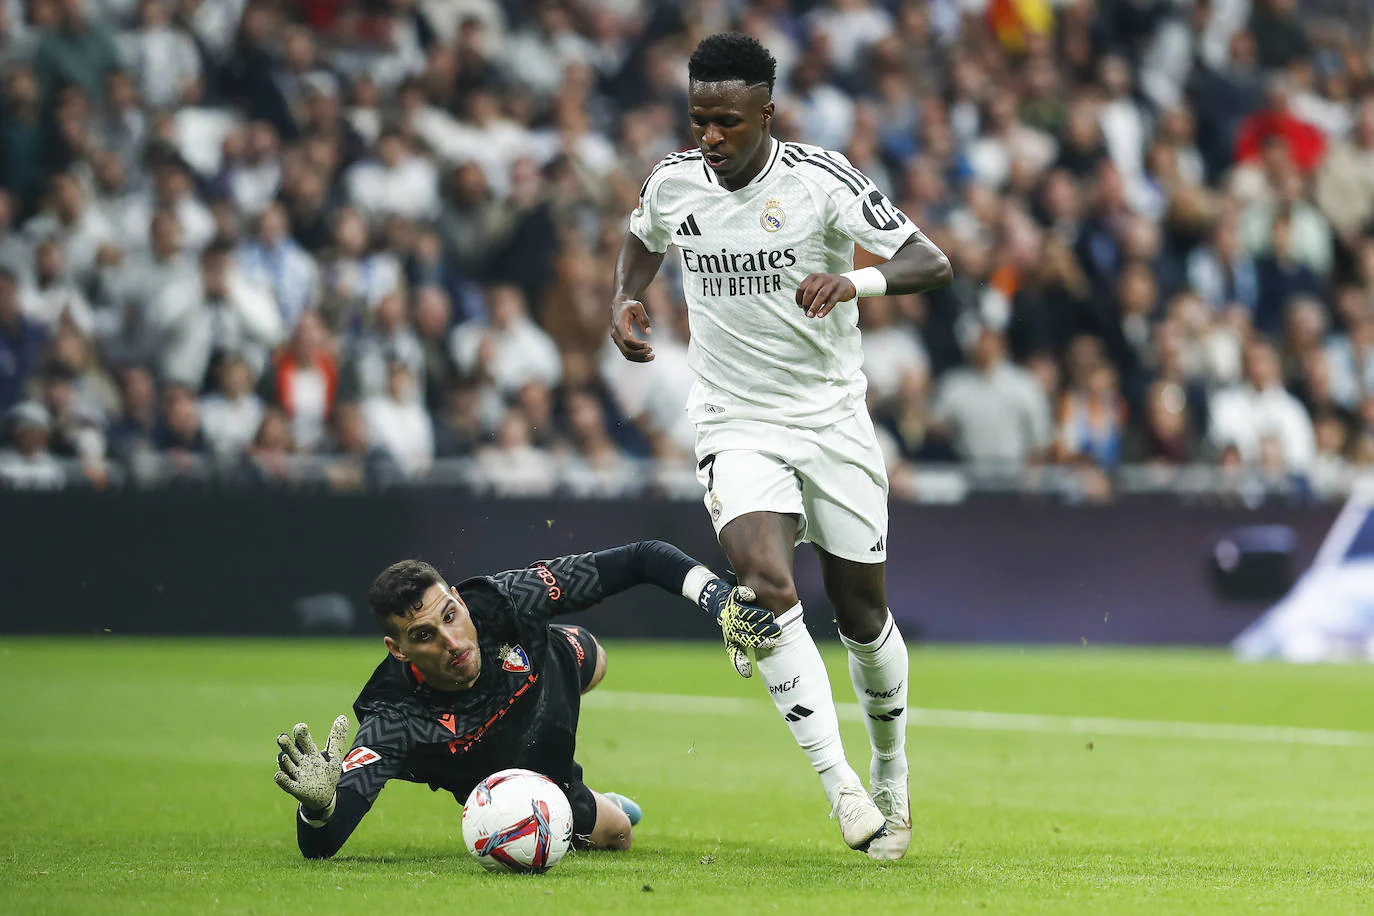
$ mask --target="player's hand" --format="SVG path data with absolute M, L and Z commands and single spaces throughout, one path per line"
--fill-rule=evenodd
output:
M 795 296 L 796 304 L 802 308 L 808 318 L 824 318 L 837 303 L 856 298 L 857 291 L 852 281 L 842 275 L 825 273 L 811 273 L 798 286 Z
M 705 587 L 699 600 L 704 610 L 713 615 L 721 627 L 728 654 L 735 669 L 742 678 L 752 677 L 753 669 L 748 652 L 749 648 L 772 648 L 781 634 L 781 630 L 772 613 L 754 604 L 757 595 L 748 586 L 732 586 L 725 580 L 716 578 Z
M 627 360 L 638 362 L 648 362 L 654 359 L 652 347 L 634 333 L 637 326 L 642 336 L 648 336 L 651 332 L 650 321 L 643 303 L 636 300 L 617 300 L 612 307 L 612 325 L 611 336 L 622 354 Z
M 728 656 L 737 673 L 743 678 L 747 679 L 752 677 L 754 670 L 752 661 L 747 650 L 739 646 L 727 643 L 726 648 Z
M 349 727 L 348 716 L 341 715 L 334 721 L 323 753 L 318 749 L 305 722 L 297 724 L 290 735 L 284 733 L 278 736 L 277 742 L 280 749 L 278 756 L 279 772 L 274 774 L 274 780 L 283 790 L 297 799 L 308 813 L 325 820 L 333 812 L 336 788 L 340 778 Z
M 774 647 L 781 634 L 781 629 L 772 613 L 756 604 L 756 593 L 748 586 L 737 586 L 730 590 L 718 619 L 726 643 L 744 648 L 769 649 Z

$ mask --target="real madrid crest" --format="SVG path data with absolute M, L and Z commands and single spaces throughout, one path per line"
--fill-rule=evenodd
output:
M 718 521 L 722 512 L 722 506 L 718 497 L 712 493 L 710 509 L 710 513 L 713 521 Z
M 767 231 L 771 233 L 779 231 L 785 224 L 785 214 L 782 209 L 780 200 L 774 198 L 766 201 L 764 210 L 760 220 L 762 227 Z

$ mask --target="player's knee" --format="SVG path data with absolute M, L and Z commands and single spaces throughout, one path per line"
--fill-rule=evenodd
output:
M 596 650 L 596 657 L 594 669 L 592 677 L 587 686 L 582 691 L 583 695 L 596 687 L 604 678 L 607 668 L 607 656 L 605 650 L 599 642 L 593 639 Z
M 889 613 L 885 601 L 876 601 L 867 596 L 855 595 L 836 603 L 836 618 L 839 631 L 847 638 L 859 643 L 870 643 L 881 635 Z
M 740 584 L 750 588 L 755 592 L 758 605 L 776 613 L 787 610 L 797 604 L 798 600 L 794 579 L 787 570 L 764 567 L 741 573 L 739 577 Z

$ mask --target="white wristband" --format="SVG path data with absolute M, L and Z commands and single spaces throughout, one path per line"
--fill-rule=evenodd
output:
M 861 269 L 853 270 L 840 274 L 854 284 L 857 298 L 887 295 L 887 279 L 877 267 L 867 267 Z
M 321 816 L 317 819 L 313 819 L 306 814 L 306 809 L 303 803 L 298 808 L 299 816 L 302 821 L 313 828 L 317 829 L 324 826 L 332 816 L 335 810 L 337 802 L 337 792 L 325 810 L 319 813 Z
M 699 603 L 702 592 L 705 588 L 715 577 L 711 570 L 704 566 L 696 566 L 687 573 L 683 582 L 682 591 L 683 596 L 695 603 Z

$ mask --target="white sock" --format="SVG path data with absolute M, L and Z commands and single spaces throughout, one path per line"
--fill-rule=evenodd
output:
M 833 803 L 838 790 L 847 785 L 861 785 L 859 777 L 846 761 L 828 675 L 818 649 L 803 621 L 802 607 L 799 603 L 776 617 L 783 633 L 774 649 L 756 652 L 757 664 L 779 713 L 783 716 L 796 740 L 821 778 L 827 797 Z
M 863 710 L 872 750 L 871 781 L 903 781 L 907 774 L 905 747 L 907 688 L 909 669 L 908 653 L 903 640 L 890 613 L 879 636 L 871 643 L 863 644 L 855 642 L 840 634 L 841 641 L 849 651 L 849 670 L 859 704 Z

